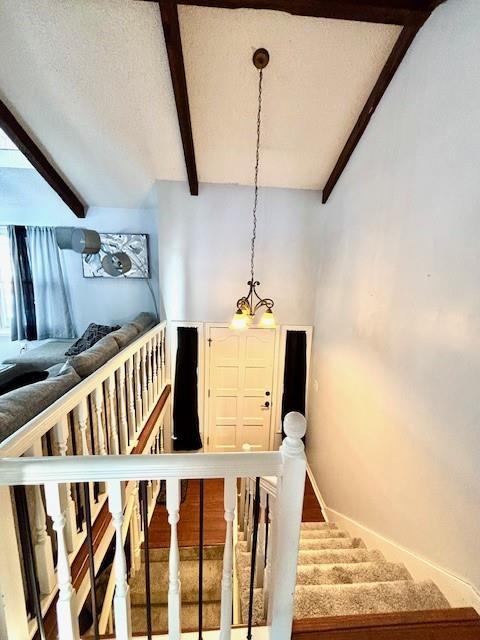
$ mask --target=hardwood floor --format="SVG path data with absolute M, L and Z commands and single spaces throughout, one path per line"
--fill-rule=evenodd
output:
M 216 545 L 224 543 L 226 530 L 224 516 L 223 493 L 223 479 L 218 479 L 205 480 L 204 539 L 204 545 Z M 199 537 L 199 480 L 193 480 L 188 483 L 186 498 L 180 509 L 180 519 L 178 525 L 178 531 L 179 547 L 197 546 Z M 150 548 L 161 548 L 168 547 L 170 542 L 170 527 L 167 520 L 167 514 L 165 506 L 157 505 L 150 526 Z M 307 476 L 306 481 L 302 521 L 325 521 L 310 481 Z

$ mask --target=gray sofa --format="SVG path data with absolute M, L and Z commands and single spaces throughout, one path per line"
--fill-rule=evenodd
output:
M 14 370 L 48 371 L 48 378 L 19 388 L 0 395 L 0 442 L 16 431 L 27 422 L 40 413 L 84 379 L 93 373 L 126 346 L 157 323 L 156 317 L 150 313 L 142 312 L 131 321 L 102 338 L 91 347 L 77 355 L 66 357 L 65 353 L 73 341 L 56 340 L 25 352 L 18 357 L 9 359 L 3 362 L 16 365 Z

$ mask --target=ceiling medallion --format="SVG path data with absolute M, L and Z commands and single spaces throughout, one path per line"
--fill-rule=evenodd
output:
M 258 178 L 260 151 L 261 118 L 262 102 L 262 90 L 263 70 L 269 63 L 269 54 L 266 49 L 261 48 L 256 50 L 253 56 L 253 64 L 259 71 L 258 98 L 257 124 L 256 157 L 254 173 L 254 189 L 253 220 L 251 244 L 250 275 L 250 279 L 247 284 L 249 288 L 248 293 L 237 300 L 235 313 L 230 325 L 232 329 L 240 330 L 248 328 L 258 310 L 264 308 L 264 312 L 260 321 L 260 327 L 275 328 L 275 320 L 272 309 L 274 305 L 272 298 L 262 298 L 257 292 L 256 287 L 260 285 L 259 281 L 255 279 L 254 267 L 255 255 L 255 246 L 257 231 Z

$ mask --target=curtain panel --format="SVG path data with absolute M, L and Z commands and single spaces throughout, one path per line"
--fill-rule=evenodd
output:
M 8 229 L 11 249 L 13 310 L 11 340 L 41 340 L 49 338 L 73 338 L 76 334 L 71 312 L 70 298 L 62 256 L 56 242 L 54 227 L 32 227 L 10 226 Z

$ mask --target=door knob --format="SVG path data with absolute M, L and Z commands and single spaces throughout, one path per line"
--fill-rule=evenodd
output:
M 270 404 L 269 400 L 268 402 L 267 400 L 262 406 L 262 408 L 269 408 Z

